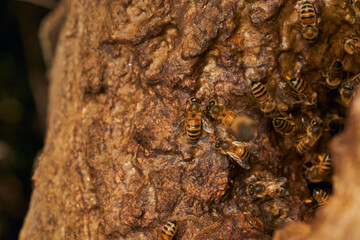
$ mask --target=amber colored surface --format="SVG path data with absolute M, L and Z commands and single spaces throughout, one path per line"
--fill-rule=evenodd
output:
M 295 138 L 307 133 L 302 123 L 309 123 L 313 116 L 325 117 L 327 113 L 333 111 L 344 117 L 347 109 L 341 106 L 338 93 L 330 91 L 326 86 L 324 77 L 331 63 L 339 57 L 343 61 L 345 71 L 354 74 L 360 73 L 359 56 L 344 54 L 342 39 L 359 30 L 351 5 L 343 1 L 313 1 L 319 20 L 320 35 L 313 44 L 302 38 L 299 17 L 300 3 L 293 1 L 252 1 L 222 0 L 192 1 L 188 0 L 138 1 L 113 0 L 95 1 L 68 0 L 63 2 L 48 20 L 47 29 L 54 29 L 49 22 L 62 25 L 50 72 L 49 126 L 45 146 L 33 178 L 35 187 L 30 208 L 19 239 L 154 239 L 158 230 L 169 220 L 177 220 L 178 228 L 174 239 L 270 239 L 274 230 L 294 221 L 311 222 L 311 213 L 304 200 L 310 198 L 308 185 L 302 174 L 303 163 L 312 155 L 300 156 L 295 151 Z M 203 131 L 198 143 L 189 143 L 184 131 L 186 100 L 193 96 L 202 99 L 204 111 L 210 99 L 219 99 L 230 110 L 254 119 L 256 128 L 255 138 L 245 144 L 255 157 L 250 161 L 250 170 L 243 169 L 232 160 L 214 149 L 213 144 L 215 137 L 232 137 L 225 125 L 208 118 L 215 131 L 212 135 Z M 251 93 L 250 81 L 260 81 L 266 85 L 279 110 L 293 115 L 296 127 L 293 135 L 284 137 L 274 131 L 270 118 L 265 117 Z M 254 201 L 246 194 L 244 180 L 253 174 L 269 173 L 275 177 L 286 177 L 289 194 L 285 197 Z M 350 168 L 350 154 L 344 166 L 340 156 L 348 151 L 332 148 L 335 154 L 334 199 L 338 196 L 347 196 L 346 201 L 352 201 L 351 191 L 345 191 L 353 179 L 343 177 Z M 311 110 L 303 106 L 283 75 L 302 77 L 317 94 L 319 103 Z M 342 136 L 344 150 L 355 144 L 360 133 L 350 130 L 356 119 L 355 107 L 349 121 L 348 136 L 354 141 L 345 146 L 346 138 Z M 311 154 L 327 152 L 327 143 L 333 137 L 327 132 L 313 148 Z M 323 231 L 322 221 L 313 222 L 315 239 L 327 239 L 333 230 Z M 331 200 L 321 213 L 325 216 L 335 202 Z M 44 46 L 44 51 L 51 54 L 51 47 Z M 56 18 L 58 12 L 65 14 L 65 18 Z M 43 28 L 41 36 L 46 39 L 46 32 Z M 335 217 L 326 221 L 335 224 Z

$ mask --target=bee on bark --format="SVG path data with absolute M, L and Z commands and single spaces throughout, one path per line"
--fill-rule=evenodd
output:
M 175 236 L 177 229 L 177 225 L 176 221 L 169 221 L 162 227 L 160 237 L 159 236 L 158 240 L 171 240 Z
M 223 104 L 217 103 L 213 100 L 211 100 L 206 108 L 208 113 L 210 117 L 214 119 L 222 122 L 231 132 L 238 140 L 245 141 L 250 141 L 254 137 L 255 133 L 255 128 L 253 119 L 250 118 L 244 115 L 239 115 L 232 111 L 226 109 L 226 108 Z
M 319 30 L 317 24 L 317 18 L 314 6 L 309 1 L 305 1 L 301 7 L 300 17 L 302 28 L 302 34 L 305 39 L 309 41 L 315 41 L 319 33 Z
M 266 116 L 270 116 L 275 113 L 276 109 L 276 106 L 274 101 L 271 97 L 265 85 L 259 82 L 251 82 L 251 89 L 254 96 L 259 103 L 262 111 Z
M 360 73 L 356 75 L 351 78 L 352 83 L 356 86 L 360 84 Z
M 266 218 L 271 228 L 281 228 L 288 219 L 289 215 L 289 212 L 290 208 L 286 206 L 283 205 L 283 200 L 279 199 L 280 198 L 276 198 L 272 200 L 267 202 L 264 206 L 264 208 L 269 211 L 266 211 Z
M 346 107 L 349 107 L 352 101 L 354 93 L 355 87 L 352 81 L 348 81 L 344 83 L 343 83 L 340 90 L 340 94 L 341 104 Z
M 295 92 L 297 96 L 301 99 L 305 106 L 309 107 L 313 107 L 316 104 L 317 100 L 317 96 L 316 92 L 313 92 L 310 87 L 305 80 L 304 80 L 300 78 L 290 78 L 289 76 L 285 76 L 285 77 L 288 81 L 289 84 Z
M 214 147 L 219 150 L 220 150 L 221 153 L 229 156 L 237 162 L 241 167 L 245 169 L 249 169 L 250 167 L 249 161 L 252 155 L 248 148 L 247 148 L 240 143 L 232 140 L 228 138 L 225 139 L 217 138 L 215 142 Z
M 237 116 L 237 115 L 235 112 L 227 110 L 225 106 L 223 104 L 217 103 L 213 100 L 209 102 L 209 104 L 206 109 L 212 118 L 221 121 L 225 126 L 229 127 L 231 126 Z
M 310 182 L 317 183 L 319 182 L 326 181 L 332 172 L 332 162 L 331 158 L 329 154 L 325 154 L 324 155 L 320 155 L 318 156 L 319 160 L 319 163 L 315 164 L 309 168 L 306 168 L 304 175 Z
M 354 35 L 349 35 L 343 39 L 343 47 L 346 52 L 347 53 L 351 55 L 355 54 L 359 54 L 360 48 L 360 42 L 359 38 Z
M 336 60 L 331 66 L 330 66 L 328 74 L 326 76 L 326 82 L 327 86 L 331 89 L 336 89 L 340 84 L 342 80 L 343 76 L 343 65 L 341 61 Z
M 280 117 L 275 117 L 272 121 L 275 131 L 276 131 L 284 135 L 287 135 L 292 133 L 295 128 L 295 123 L 294 123 L 292 118 L 287 116 L 282 116 Z
M 327 131 L 334 135 L 342 131 L 344 127 L 344 119 L 337 114 L 329 114 L 325 119 L 325 124 L 324 131 Z
M 287 178 L 283 177 L 279 177 L 281 178 L 275 178 L 262 181 L 250 181 L 246 186 L 246 193 L 254 199 L 260 199 L 271 198 L 282 197 L 288 195 L 288 191 L 285 189 L 284 185 L 287 181 Z
M 315 145 L 317 143 L 323 132 L 323 121 L 318 117 L 314 117 L 311 121 L 310 126 L 307 127 L 307 131 L 306 136 L 302 138 L 298 144 L 297 143 L 296 149 L 299 154 L 304 154 L 310 151 Z
M 202 118 L 202 111 L 201 100 L 193 97 L 188 101 L 187 102 L 186 110 L 187 114 L 187 118 L 185 126 L 185 131 L 187 136 L 190 141 L 194 142 L 198 140 L 201 134 L 202 127 L 203 127 L 205 131 L 210 133 L 213 131 L 210 127 L 206 120 Z

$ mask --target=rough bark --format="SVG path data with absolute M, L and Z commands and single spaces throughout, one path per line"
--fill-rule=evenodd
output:
M 303 200 L 310 197 L 306 181 L 302 175 L 303 161 L 286 140 L 273 130 L 270 119 L 264 117 L 251 93 L 250 81 L 266 83 L 279 108 L 293 112 L 298 122 L 310 113 L 298 106 L 289 86 L 285 82 L 283 73 L 300 73 L 318 94 L 318 105 L 310 114 L 323 115 L 330 107 L 331 98 L 325 85 L 323 75 L 334 60 L 342 55 L 345 70 L 354 74 L 360 72 L 359 57 L 344 55 L 341 44 L 344 37 L 359 30 L 354 13 L 350 5 L 341 1 L 313 1 L 320 18 L 320 37 L 314 44 L 302 39 L 299 18 L 299 3 L 294 1 L 182 0 L 145 0 L 141 1 L 111 0 L 95 1 L 69 0 L 62 3 L 63 18 L 54 13 L 55 22 L 63 22 L 49 75 L 50 80 L 48 128 L 45 146 L 33 178 L 34 188 L 30 208 L 19 239 L 154 239 L 156 231 L 169 219 L 178 221 L 177 239 L 270 239 L 273 230 L 288 222 L 310 220 Z M 192 96 L 202 99 L 204 106 L 212 98 L 222 99 L 230 110 L 252 117 L 256 124 L 256 136 L 247 144 L 255 157 L 251 161 L 249 170 L 242 169 L 233 161 L 213 148 L 214 135 L 203 132 L 197 144 L 190 143 L 184 133 L 186 99 Z M 246 195 L 244 180 L 256 171 L 267 171 L 278 177 L 287 177 L 290 194 L 286 197 L 254 202 Z M 353 179 L 343 177 L 354 160 L 344 151 L 347 138 L 343 137 L 342 147 L 335 154 L 334 199 L 352 195 L 348 183 Z M 354 145 L 360 133 L 350 130 L 358 118 L 354 110 L 349 121 L 348 135 Z M 228 132 L 218 122 L 210 121 L 217 135 L 224 135 Z M 323 232 L 326 226 L 317 228 L 316 239 L 330 239 Z M 335 199 L 322 211 L 325 218 L 335 203 Z M 53 57 L 51 44 L 47 44 L 47 61 Z M 319 149 L 326 149 L 329 137 L 323 140 Z M 348 165 L 340 167 L 344 155 L 348 156 Z M 301 70 L 296 68 L 299 58 L 304 63 Z M 328 215 L 329 223 L 334 223 Z

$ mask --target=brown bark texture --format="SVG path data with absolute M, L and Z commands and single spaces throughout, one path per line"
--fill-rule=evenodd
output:
M 345 132 L 328 148 L 328 143 L 333 136 L 326 131 L 311 152 L 302 157 L 295 151 L 296 138 L 306 133 L 305 126 L 315 115 L 325 119 L 329 111 L 345 117 L 348 108 L 342 107 L 338 90 L 328 90 L 324 78 L 331 64 L 338 59 L 342 61 L 345 72 L 352 75 L 360 72 L 359 56 L 345 53 L 342 43 L 346 36 L 359 33 L 358 21 L 351 2 L 337 0 L 313 1 L 317 17 L 319 32 L 317 39 L 311 42 L 304 39 L 300 19 L 301 2 L 277 0 L 270 1 L 236 0 L 98 0 L 94 1 L 64 0 L 42 26 L 41 35 L 45 56 L 50 66 L 49 114 L 46 142 L 33 178 L 34 186 L 30 207 L 19 239 L 157 239 L 162 226 L 169 220 L 176 220 L 178 225 L 174 239 L 271 239 L 273 231 L 289 223 L 275 234 L 275 239 L 359 239 L 359 209 L 360 185 L 357 174 L 360 153 L 356 146 L 360 140 L 360 98 L 356 99 L 345 125 Z M 235 161 L 214 148 L 215 137 L 225 137 L 241 141 L 241 137 L 230 132 L 224 124 L 209 117 L 204 108 L 212 98 L 222 103 L 230 110 L 253 120 L 255 128 L 254 138 L 247 142 L 242 142 L 251 152 L 250 169 L 241 168 Z M 303 163 L 315 155 L 328 151 L 332 152 L 334 161 L 333 194 L 327 206 L 322 206 L 313 221 L 311 208 L 303 201 L 312 197 L 303 174 Z M 274 131 L 270 117 L 265 116 L 251 91 L 251 81 L 265 84 L 279 111 L 292 115 L 296 124 L 294 135 L 284 136 Z M 247 178 L 264 173 L 269 174 L 275 178 L 286 177 L 286 189 L 290 194 L 281 197 L 253 200 L 246 192 Z M 187 117 L 186 101 L 194 96 L 202 100 L 202 118 L 208 121 L 214 132 L 203 132 L 197 142 L 190 142 L 184 131 Z M 317 101 L 314 108 L 305 107 L 286 80 L 285 75 L 302 77 L 317 95 Z

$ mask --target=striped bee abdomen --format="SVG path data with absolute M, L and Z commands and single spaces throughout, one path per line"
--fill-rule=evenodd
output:
M 261 103 L 269 99 L 270 97 L 269 93 L 266 88 L 262 83 L 258 82 L 252 82 L 251 85 L 252 92 L 255 98 Z
M 250 159 L 251 154 L 249 150 L 245 147 L 241 146 L 237 147 L 236 148 L 234 151 L 235 154 L 239 156 L 242 160 L 246 160 L 246 161 Z
M 188 116 L 186 124 L 186 133 L 188 138 L 192 141 L 197 141 L 201 134 L 201 118 L 200 116 L 195 114 L 192 114 Z
M 343 72 L 343 64 L 339 61 L 335 61 L 330 68 L 330 77 L 334 79 L 337 78 L 342 78 Z
M 273 120 L 273 125 L 276 131 L 281 133 L 284 134 L 290 133 L 293 130 L 294 126 L 291 121 L 287 120 L 289 119 L 280 118 L 276 118 L 274 119 Z
M 303 154 L 304 154 L 310 151 L 310 150 L 313 146 L 309 137 L 306 137 L 302 139 L 298 144 L 296 148 L 298 153 Z
M 356 74 L 358 75 L 353 76 L 351 79 L 352 82 L 356 85 L 360 84 L 360 74 Z
M 304 25 L 310 25 L 315 24 L 316 20 L 316 15 L 314 7 L 310 2 L 307 1 L 302 5 L 301 10 L 300 16 L 301 22 Z
M 161 231 L 161 240 L 170 240 L 175 236 L 177 228 L 177 224 L 176 221 L 168 221 L 163 227 Z
M 290 82 L 295 91 L 301 94 L 306 95 L 309 91 L 310 90 L 308 84 L 303 79 L 299 78 L 293 78 L 295 79 L 291 79 Z
M 331 158 L 329 154 L 326 154 L 320 162 L 319 167 L 319 173 L 322 174 L 329 174 L 332 170 L 332 162 Z

